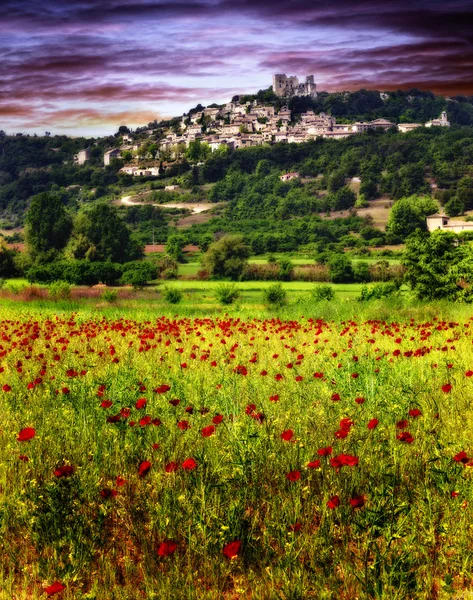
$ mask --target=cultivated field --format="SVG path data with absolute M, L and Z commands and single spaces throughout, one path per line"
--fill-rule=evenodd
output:
M 177 316 L 173 306 L 162 317 L 150 308 L 139 313 L 111 307 L 103 315 L 91 308 L 63 313 L 52 305 L 4 307 L 0 314 L 0 539 L 0 597 L 32 600 L 52 596 L 64 599 L 245 599 L 466 598 L 472 589 L 473 395 L 473 321 L 469 308 L 445 305 L 409 307 L 399 301 L 341 308 L 341 318 L 329 318 L 330 304 L 294 307 L 287 313 L 242 318 L 239 313 L 210 317 Z

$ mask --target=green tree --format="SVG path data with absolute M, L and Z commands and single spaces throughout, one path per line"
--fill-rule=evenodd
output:
M 184 235 L 180 234 L 169 235 L 166 245 L 166 250 L 167 254 L 177 261 L 181 262 L 184 260 L 183 249 L 187 243 L 187 239 Z
M 407 269 L 405 280 L 411 287 L 418 298 L 430 301 L 445 298 L 454 300 L 467 297 L 463 289 L 470 289 L 473 281 L 473 270 L 469 270 L 473 265 L 473 252 L 467 244 L 461 244 L 458 236 L 452 232 L 441 230 L 436 230 L 430 234 L 425 232 L 417 231 L 408 238 L 402 263 Z
M 131 239 L 129 230 L 126 225 L 121 219 L 116 208 L 104 203 L 98 203 L 86 212 L 78 214 L 74 221 L 74 231 L 67 249 L 67 255 L 76 258 L 84 258 L 91 261 L 107 261 L 119 263 L 133 260 L 142 256 L 142 251 L 136 243 Z
M 444 206 L 445 212 L 448 216 L 453 217 L 460 215 L 462 215 L 465 209 L 463 201 L 457 196 L 453 196 Z
M 329 268 L 331 281 L 335 283 L 344 283 L 353 282 L 354 275 L 353 272 L 352 264 L 349 258 L 346 254 L 336 254 L 331 257 L 328 264 Z
M 402 198 L 395 203 L 392 208 L 388 220 L 387 229 L 390 233 L 398 236 L 404 239 L 417 229 L 426 230 L 426 217 L 431 214 L 435 213 L 438 209 L 438 204 L 433 198 L 426 196 L 423 197 L 414 195 L 413 196 Z
M 58 252 L 63 249 L 67 242 L 72 229 L 72 220 L 65 208 L 61 194 L 58 193 L 44 192 L 33 197 L 26 218 L 25 239 L 29 254 L 34 259 L 43 260 L 50 260 L 56 256 Z
M 239 235 L 227 235 L 210 245 L 203 258 L 203 266 L 212 276 L 228 278 L 235 280 L 240 279 L 246 269 L 250 252 L 250 248 L 244 242 L 243 236 Z

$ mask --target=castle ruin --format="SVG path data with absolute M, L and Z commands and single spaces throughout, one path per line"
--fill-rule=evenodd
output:
M 284 74 L 275 74 L 273 77 L 273 92 L 279 97 L 289 98 L 295 96 L 310 96 L 314 98 L 317 98 L 316 86 L 313 75 L 306 76 L 306 80 L 305 83 L 299 83 L 299 79 L 295 76 L 290 76 L 288 77 Z

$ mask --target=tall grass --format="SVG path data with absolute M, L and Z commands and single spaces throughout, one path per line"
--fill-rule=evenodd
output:
M 177 316 L 180 307 L 168 307 L 169 318 L 153 314 L 151 307 L 125 315 L 120 307 L 61 313 L 58 306 L 23 312 L 3 308 L 1 322 L 0 427 L 0 540 L 0 580 L 4 597 L 40 599 L 55 580 L 65 586 L 62 598 L 393 598 L 436 598 L 447 592 L 458 596 L 471 588 L 473 471 L 472 425 L 473 362 L 471 356 L 471 310 L 466 307 L 410 305 L 403 298 L 360 305 L 326 302 L 301 304 L 244 320 L 237 315 L 208 318 Z

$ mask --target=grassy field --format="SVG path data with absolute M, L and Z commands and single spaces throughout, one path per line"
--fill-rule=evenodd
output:
M 293 599 L 419 599 L 468 597 L 472 586 L 473 421 L 472 310 L 466 306 L 412 304 L 402 297 L 383 302 L 295 303 L 275 311 L 262 308 L 252 315 L 231 306 L 230 315 L 202 316 L 191 306 L 154 306 L 136 301 L 131 307 L 84 304 L 71 313 L 66 304 L 8 302 L 1 307 L 0 430 L 0 597 L 35 600 L 55 595 L 64 599 Z

